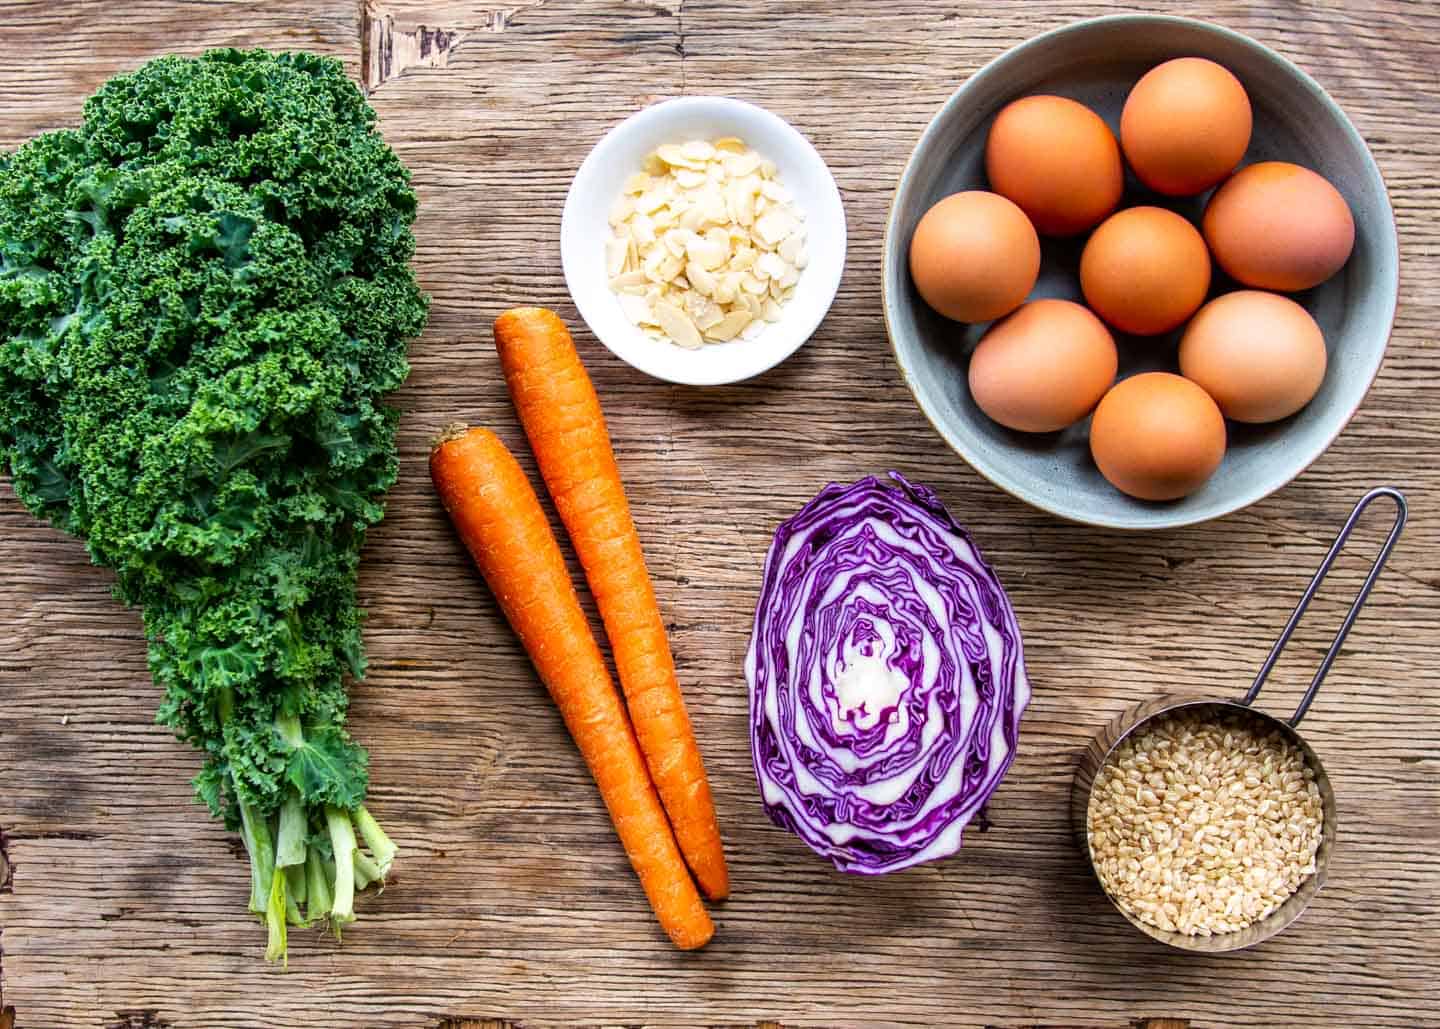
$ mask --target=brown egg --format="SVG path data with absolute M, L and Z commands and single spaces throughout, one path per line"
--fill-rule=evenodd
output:
M 1308 312 L 1293 300 L 1276 294 L 1249 290 L 1229 293 L 1205 304 L 1188 325 L 1179 348 L 1179 361 L 1182 374 L 1207 390 L 1225 416 L 1242 422 L 1261 423 L 1285 418 L 1304 407 L 1318 391 L 1326 371 L 1327 355 L 1322 331 Z
M 1153 372 L 1134 376 L 1118 383 L 1101 400 L 1091 421 L 1090 440 L 1092 455 L 1103 476 L 1118 489 L 1140 499 L 1158 501 L 1177 499 L 1196 491 L 1213 474 L 1224 456 L 1226 441 L 1224 418 L 1212 398 L 1198 385 L 1176 374 Z
M 998 194 L 982 191 L 966 191 L 946 197 L 929 209 L 916 227 L 909 251 L 910 270 L 917 289 L 926 303 L 943 316 L 960 322 L 982 322 L 1007 315 L 1022 303 L 1036 282 L 1040 264 L 1040 245 L 1034 227 L 1019 207 Z
M 988 135 L 985 156 L 987 176 L 994 191 L 1015 202 L 1029 216 L 1039 233 L 1055 236 L 1070 236 L 1090 229 L 1115 209 L 1122 195 L 1123 167 L 1118 143 L 1106 123 L 1088 107 L 1065 97 L 1038 95 L 1016 100 L 1000 111 Z
M 1163 208 L 1141 206 L 1120 211 L 1101 224 L 1091 236 L 1082 253 L 1080 268 L 1081 287 L 1088 305 L 1108 323 L 1121 331 L 1139 335 L 1155 335 L 1175 329 L 1197 310 L 1208 292 L 1211 274 L 1210 257 L 1200 233 L 1184 217 Z
M 1220 182 L 1237 167 L 1248 147 L 1252 129 L 1252 112 L 1246 91 L 1234 74 L 1215 62 L 1194 57 L 1170 60 L 1152 69 L 1137 82 L 1126 100 L 1121 116 L 1121 139 L 1125 155 L 1139 179 L 1153 190 L 1173 197 L 1199 194 Z
M 1311 288 L 1334 275 L 1346 263 L 1354 245 L 1355 227 L 1351 211 L 1341 194 L 1319 174 L 1298 165 L 1271 161 L 1247 166 L 1227 181 L 1210 199 L 1203 217 L 1204 236 L 1220 266 L 1238 282 L 1264 290 L 1295 291 Z
M 992 419 L 1009 428 L 1030 433 L 1060 430 L 1086 416 L 1114 382 L 1118 363 L 1117 349 L 1107 328 L 1081 304 L 1059 299 L 1039 299 L 1025 304 L 987 332 L 972 355 L 968 376 L 971 393 L 978 406 Z

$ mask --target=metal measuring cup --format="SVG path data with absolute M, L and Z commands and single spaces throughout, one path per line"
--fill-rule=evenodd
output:
M 1245 948 L 1272 938 L 1297 919 L 1323 884 L 1336 835 L 1335 797 L 1332 786 L 1316 753 L 1296 731 L 1370 593 L 1405 524 L 1408 509 L 1403 494 L 1392 487 L 1378 487 L 1361 498 L 1345 522 L 1273 646 L 1246 695 L 1238 700 L 1170 693 L 1134 706 L 1115 718 L 1094 736 L 1083 754 L 1072 785 L 1071 818 L 1079 846 L 1099 880 L 1088 836 L 1088 815 L 1094 782 L 1122 740 L 1158 717 L 1184 709 L 1204 710 L 1213 718 L 1230 712 L 1253 720 L 1257 732 L 1277 731 L 1300 750 L 1312 771 L 1323 805 L 1322 837 L 1315 859 L 1315 871 L 1276 910 L 1241 931 L 1207 936 L 1193 936 L 1152 926 L 1130 913 L 1105 891 L 1114 908 L 1141 932 L 1165 944 L 1185 951 L 1215 953 Z M 1285 721 L 1251 707 L 1279 656 L 1366 507 L 1381 496 L 1394 500 L 1397 509 L 1394 524 L 1330 647 L 1293 715 Z

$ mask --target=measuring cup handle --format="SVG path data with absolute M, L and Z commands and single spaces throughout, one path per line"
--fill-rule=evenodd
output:
M 1288 722 L 1291 727 L 1298 726 L 1310 706 L 1319 687 L 1338 655 L 1346 638 L 1400 535 L 1407 517 L 1407 506 L 1403 493 L 1392 487 L 1377 487 L 1360 499 L 1340 530 L 1335 540 L 1300 599 L 1287 624 L 1279 635 L 1248 692 L 1240 703 L 1248 706 L 1255 699 L 1305 611 L 1337 558 L 1363 511 L 1376 499 L 1383 496 L 1394 500 L 1397 509 L 1394 523 L 1365 580 L 1295 712 Z

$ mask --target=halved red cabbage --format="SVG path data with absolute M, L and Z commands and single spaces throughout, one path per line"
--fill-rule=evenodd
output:
M 997 577 L 933 491 L 891 472 L 892 484 L 871 476 L 847 486 L 831 484 L 777 530 L 769 551 L 746 662 L 754 765 L 766 813 L 845 873 L 882 874 L 950 855 L 960 848 L 962 831 L 995 790 L 1014 757 L 1020 721 L 1030 695 L 1018 622 Z

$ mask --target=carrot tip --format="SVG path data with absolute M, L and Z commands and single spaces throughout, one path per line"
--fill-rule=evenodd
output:
M 469 426 L 457 421 L 449 423 L 433 436 L 430 442 L 430 449 L 434 451 L 444 444 L 463 437 L 470 431 Z

